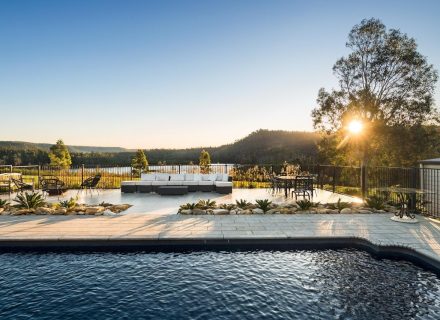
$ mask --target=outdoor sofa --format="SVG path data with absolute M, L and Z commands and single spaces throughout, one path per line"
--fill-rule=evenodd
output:
M 142 173 L 140 181 L 123 181 L 121 184 L 121 192 L 128 193 L 138 192 L 143 193 L 156 192 L 161 193 L 160 191 L 161 187 L 167 186 L 175 186 L 177 190 L 180 185 L 182 190 L 186 190 L 190 192 L 200 191 L 205 192 L 215 192 L 223 194 L 232 193 L 232 182 L 230 178 L 227 174 L 217 174 L 213 173 L 209 174 L 177 174 L 155 173 Z M 163 188 L 168 190 L 171 188 Z

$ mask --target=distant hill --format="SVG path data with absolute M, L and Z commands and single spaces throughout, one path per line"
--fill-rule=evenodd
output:
M 278 163 L 295 161 L 307 159 L 315 159 L 317 155 L 317 148 L 316 144 L 319 139 L 319 134 L 311 132 L 304 132 L 260 129 L 233 143 L 217 147 L 178 149 L 154 149 L 146 150 L 147 157 L 150 164 L 156 164 L 161 161 L 170 164 L 186 164 L 190 162 L 198 163 L 198 158 L 202 149 L 207 150 L 211 155 L 212 163 L 236 163 L 247 164 Z M 115 147 L 68 146 L 72 156 L 73 164 L 108 165 L 129 165 L 135 150 Z M 47 153 L 51 144 L 21 142 L 11 141 L 0 141 L 0 163 L 6 164 L 20 162 L 20 164 L 41 163 L 46 161 L 43 153 Z M 38 153 L 39 157 L 32 160 L 33 156 Z M 22 157 L 21 161 L 16 160 L 18 156 Z
M 0 148 L 7 148 L 17 150 L 40 150 L 48 152 L 50 148 L 53 144 L 43 143 L 36 143 L 17 141 L 0 141 Z M 128 152 L 133 150 L 120 147 L 108 147 L 86 146 L 68 146 L 69 151 L 72 153 L 80 153 L 82 152 L 87 153 L 92 152 L 105 153 L 109 153 Z

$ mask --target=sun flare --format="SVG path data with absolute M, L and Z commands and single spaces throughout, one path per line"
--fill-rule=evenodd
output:
M 361 132 L 363 128 L 363 125 L 361 121 L 357 120 L 352 120 L 348 125 L 348 130 L 350 133 L 357 134 Z

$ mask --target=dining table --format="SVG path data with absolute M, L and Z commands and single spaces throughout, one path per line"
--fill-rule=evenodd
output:
M 310 176 L 298 175 L 279 175 L 274 177 L 276 181 L 281 182 L 282 186 L 284 190 L 285 196 L 288 197 L 288 193 L 289 189 L 295 186 L 295 182 L 299 179 L 308 179 L 312 178 Z

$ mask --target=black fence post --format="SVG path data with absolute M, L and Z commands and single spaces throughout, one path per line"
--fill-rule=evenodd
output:
M 362 197 L 363 201 L 366 197 L 367 193 L 367 169 L 365 165 L 363 164 L 362 163 L 360 170 L 361 178 L 360 176 L 361 192 Z
M 83 184 L 84 180 L 84 164 L 82 164 L 81 167 L 81 184 Z
M 336 189 L 336 166 L 333 166 L 333 175 L 332 179 L 333 177 L 332 181 L 333 185 L 332 188 L 332 192 L 335 193 Z
M 41 165 L 38 165 L 37 176 L 37 189 L 41 188 L 40 187 L 40 181 L 41 169 Z
M 414 167 L 411 171 L 410 182 L 410 186 L 408 187 L 412 188 L 417 189 L 417 176 L 418 168 Z M 417 206 L 417 198 L 416 193 L 414 193 L 410 194 L 409 210 L 416 210 Z

